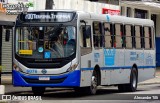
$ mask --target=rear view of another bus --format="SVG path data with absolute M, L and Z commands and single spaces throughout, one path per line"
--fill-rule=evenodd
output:
M 16 21 L 13 41 L 13 85 L 16 86 L 28 87 L 32 87 L 33 93 L 39 95 L 44 93 L 46 87 L 80 87 L 80 71 L 78 68 L 78 57 L 76 53 L 77 49 L 76 29 L 77 24 L 76 20 L 76 12 L 72 11 L 36 11 L 32 12 L 28 12 L 27 14 L 19 14 Z

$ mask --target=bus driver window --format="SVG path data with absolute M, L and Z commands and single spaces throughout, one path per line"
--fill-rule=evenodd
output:
M 81 51 L 81 55 L 84 55 L 90 53 L 92 49 L 91 46 L 92 48 L 91 43 L 91 26 L 89 25 L 83 26 L 85 25 L 81 26 L 80 31 L 80 41 Z

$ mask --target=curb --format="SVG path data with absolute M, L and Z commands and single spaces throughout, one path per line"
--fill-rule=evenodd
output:
M 149 85 L 156 84 L 160 84 L 160 82 L 155 82 L 153 83 L 138 83 L 138 85 Z

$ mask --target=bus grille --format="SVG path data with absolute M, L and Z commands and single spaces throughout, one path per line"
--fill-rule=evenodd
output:
M 23 77 L 24 80 L 28 83 L 32 83 L 37 84 L 35 83 L 48 84 L 53 84 L 54 82 L 54 84 L 58 83 L 62 83 L 66 78 L 66 77 L 58 79 L 42 80 L 34 79 L 25 78 Z

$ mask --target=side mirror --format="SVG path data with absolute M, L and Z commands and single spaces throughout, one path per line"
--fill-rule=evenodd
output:
M 8 30 L 6 30 L 5 41 L 9 41 L 10 37 L 10 30 L 6 29 Z

